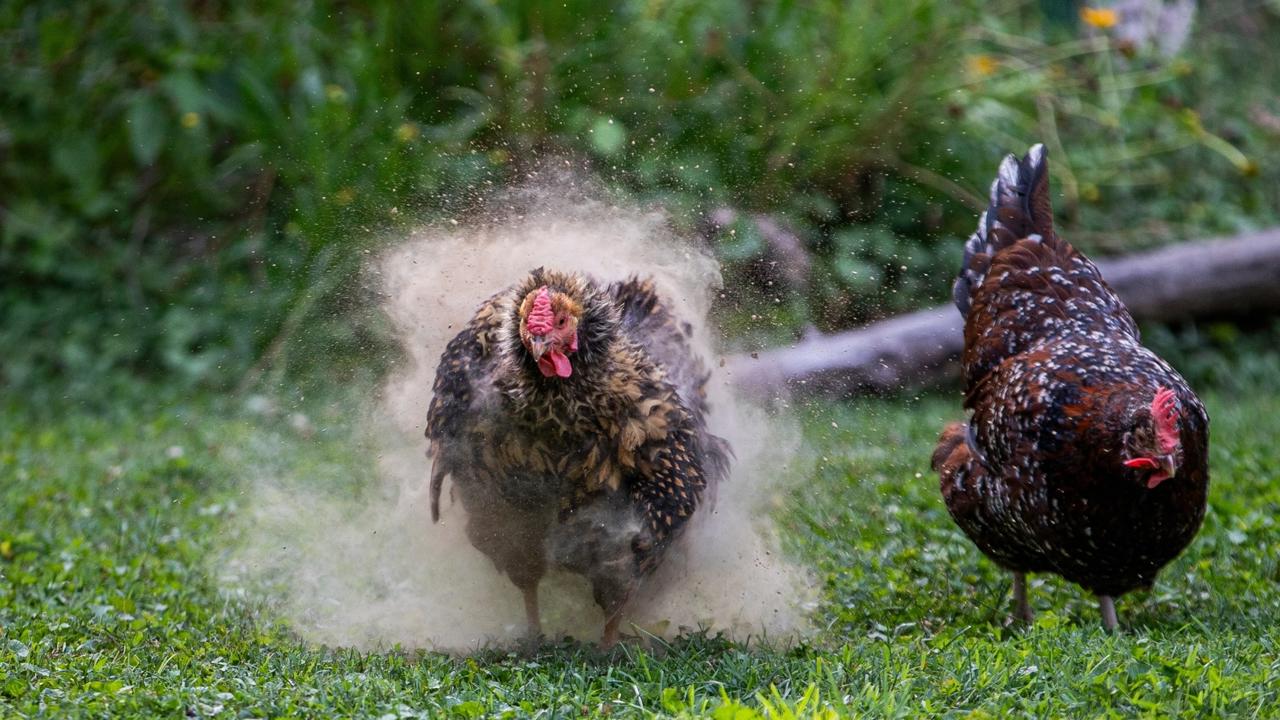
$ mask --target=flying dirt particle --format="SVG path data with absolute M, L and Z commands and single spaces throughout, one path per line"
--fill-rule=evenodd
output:
M 446 343 L 483 300 L 537 266 L 586 272 L 605 282 L 633 273 L 650 275 L 680 316 L 694 324 L 698 351 L 713 366 L 717 364 L 706 321 L 712 293 L 720 289 L 719 267 L 707 251 L 674 235 L 663 212 L 620 204 L 573 177 L 537 172 L 530 184 L 502 194 L 474 218 L 421 229 L 393 244 L 369 269 L 405 359 L 366 404 L 346 409 L 346 416 L 359 418 L 348 442 L 352 466 L 291 463 L 269 447 L 244 449 L 247 508 L 242 514 L 241 541 L 220 573 L 229 586 L 250 588 L 310 642 L 367 649 L 426 648 L 460 652 L 516 642 L 524 630 L 520 594 L 464 536 L 465 510 L 445 496 L 440 524 L 430 524 L 426 483 L 430 469 L 422 433 L 436 365 Z M 809 573 L 781 553 L 769 514 L 785 495 L 787 479 L 798 475 L 800 436 L 795 422 L 740 400 L 721 374 L 713 380 L 711 431 L 731 441 L 738 455 L 732 473 L 655 574 L 645 582 L 627 617 L 630 633 L 665 637 L 700 630 L 779 643 L 791 642 L 809 629 L 805 619 L 815 591 Z M 604 621 L 583 578 L 554 572 L 539 587 L 547 635 L 595 639 Z

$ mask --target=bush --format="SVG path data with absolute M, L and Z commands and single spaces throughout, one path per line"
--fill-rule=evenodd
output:
M 941 299 L 999 155 L 1042 138 L 1051 145 L 1065 231 L 1089 249 L 1110 250 L 1273 223 L 1280 193 L 1276 130 L 1275 63 L 1261 63 L 1278 16 L 1244 0 L 1213 4 L 1188 50 L 1177 59 L 1119 46 L 1104 29 L 1049 42 L 1032 5 L 996 14 L 986 4 L 929 0 L 784 2 L 524 2 L 371 3 L 333 8 L 278 0 L 245 7 L 189 2 L 11 3 L 0 8 L 4 58 L 0 79 L 0 255 L 4 383 L 21 386 L 54 372 L 88 381 L 113 368 L 169 374 L 175 381 L 229 385 L 266 367 L 295 375 L 323 362 L 326 374 L 350 372 L 378 336 L 367 324 L 346 322 L 361 258 L 389 230 L 428 214 L 463 211 L 494 184 L 549 156 L 573 156 L 643 200 L 664 202 L 691 230 L 705 211 L 723 205 L 773 214 L 795 228 L 815 260 L 808 288 L 771 303 L 746 270 L 761 250 L 759 237 L 725 234 L 719 247 L 730 271 L 725 326 L 745 343 L 782 340 L 808 323 L 830 330 Z M 740 322 L 764 307 L 767 322 Z
M 0 89 L 3 107 L 3 230 L 0 259 L 5 274 L 3 344 L 17 349 L 2 371 L 10 383 L 52 366 L 84 378 L 116 365 L 174 374 L 176 380 L 233 381 L 290 321 L 291 314 L 333 302 L 358 253 L 387 224 L 392 207 L 477 180 L 487 166 L 438 127 L 431 143 L 420 143 L 422 128 L 405 117 L 411 99 L 393 59 L 377 52 L 397 26 L 387 7 L 369 16 L 331 15 L 313 6 L 284 2 L 259 4 L 251 11 L 163 1 L 145 5 L 105 0 L 71 5 L 6 5 L 3 21 L 11 36 Z

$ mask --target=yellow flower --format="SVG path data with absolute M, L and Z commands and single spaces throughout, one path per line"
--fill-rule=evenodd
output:
M 991 56 L 986 54 L 970 55 L 967 60 L 968 68 L 971 73 L 980 77 L 985 77 L 994 73 L 999 68 L 999 62 Z
M 1114 27 L 1117 23 L 1119 18 L 1116 10 L 1108 8 L 1095 8 L 1086 6 L 1081 9 L 1080 14 L 1082 21 L 1088 25 L 1101 29 L 1106 29 Z
M 182 127 L 189 129 L 195 128 L 200 122 L 200 116 L 195 112 L 190 111 L 183 114 L 180 120 Z
M 345 102 L 347 98 L 347 94 L 345 90 L 342 86 L 335 84 L 330 84 L 325 87 L 326 96 L 329 101 L 337 103 Z

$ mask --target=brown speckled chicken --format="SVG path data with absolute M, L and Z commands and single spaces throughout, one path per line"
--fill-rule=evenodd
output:
M 1113 597 L 1151 585 L 1160 569 L 1184 549 L 1197 532 L 1206 509 L 1208 417 L 1196 395 L 1169 365 L 1141 345 L 1131 316 L 1092 263 L 1053 231 L 1045 150 L 1038 144 L 1021 160 L 1007 156 L 991 189 L 991 203 L 966 245 L 963 266 L 954 287 L 954 302 L 965 317 L 963 367 L 970 421 L 947 426 L 932 457 L 946 506 L 959 526 L 987 556 L 1014 573 L 1014 593 L 1020 618 L 1031 620 L 1024 579 L 1027 572 L 1054 572 L 1097 594 L 1106 629 L 1117 626 Z
M 724 441 L 706 431 L 705 385 L 710 375 L 690 346 L 691 327 L 674 319 L 649 282 L 637 279 L 601 286 L 588 277 L 539 269 L 482 304 L 470 323 L 448 344 L 437 371 L 426 433 L 433 462 L 430 486 L 432 519 L 438 520 L 441 489 L 447 476 L 467 515 L 467 536 L 523 593 L 530 635 L 540 634 L 537 586 L 548 567 L 561 567 L 585 576 L 607 618 L 601 641 L 606 648 L 617 641 L 622 610 L 643 577 L 652 571 L 727 470 L 729 451 Z

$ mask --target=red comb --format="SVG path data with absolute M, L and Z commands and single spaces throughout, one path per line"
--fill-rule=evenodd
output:
M 1181 442 L 1177 423 L 1180 415 L 1176 394 L 1172 390 L 1162 387 L 1157 390 L 1151 406 L 1151 411 L 1155 422 L 1157 437 L 1162 451 L 1168 453 L 1173 452 Z
M 526 319 L 526 328 L 534 335 L 544 335 L 552 331 L 554 324 L 554 314 L 552 309 L 549 291 L 546 286 L 542 286 L 534 299 L 532 307 Z

